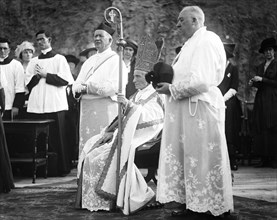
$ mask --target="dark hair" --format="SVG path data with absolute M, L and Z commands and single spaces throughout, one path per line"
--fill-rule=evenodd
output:
M 80 60 L 75 56 L 70 54 L 69 55 L 65 55 L 65 57 L 67 61 L 67 62 L 71 62 L 75 64 L 75 67 L 79 62 Z
M 10 41 L 6 38 L 0 37 L 0 43 L 8 43 L 8 45 L 10 45 Z
M 131 47 L 134 51 L 133 55 L 134 57 L 137 53 L 138 47 L 137 41 L 136 43 L 135 41 L 130 39 L 126 39 L 126 45 L 125 43 L 124 48 L 129 47 Z
M 36 34 L 35 36 L 37 37 L 39 34 L 45 34 L 46 37 L 51 37 L 51 36 L 50 32 L 49 32 L 45 30 L 39 30 Z

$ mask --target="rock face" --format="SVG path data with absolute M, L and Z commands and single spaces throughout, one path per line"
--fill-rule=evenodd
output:
M 117 7 L 122 13 L 123 21 L 124 37 L 129 37 L 138 41 L 140 36 L 148 32 L 152 37 L 163 36 L 165 39 L 165 46 L 162 52 L 162 59 L 170 64 L 175 55 L 175 48 L 180 45 L 185 40 L 182 36 L 178 35 L 176 24 L 178 14 L 183 7 L 189 5 L 197 5 L 202 8 L 206 16 L 206 25 L 208 29 L 217 33 L 223 41 L 236 43 L 236 57 L 234 61 L 239 66 L 240 78 L 239 98 L 252 101 L 255 93 L 247 85 L 249 78 L 253 76 L 255 66 L 261 61 L 262 57 L 258 52 L 259 46 L 262 40 L 267 37 L 277 37 L 277 0 L 173 0 L 104 0 L 100 1 L 94 0 L 78 0 L 74 1 L 64 0 L 0 0 L 0 35 L 8 37 L 12 42 L 13 49 L 24 40 L 35 41 L 34 34 L 41 29 L 49 29 L 53 34 L 53 46 L 55 50 L 61 53 L 78 55 L 81 50 L 85 48 L 87 44 L 91 42 L 93 38 L 93 31 L 104 18 L 103 13 L 105 9 L 111 6 Z

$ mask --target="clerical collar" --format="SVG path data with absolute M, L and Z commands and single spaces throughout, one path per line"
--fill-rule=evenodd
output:
M 134 97 L 135 102 L 137 102 L 142 99 L 146 97 L 144 97 L 145 94 L 149 94 L 149 92 L 147 91 L 153 90 L 152 84 L 149 84 L 149 85 L 142 89 L 138 89 L 137 92 Z
M 0 66 L 1 65 L 9 64 L 13 59 L 12 58 L 8 56 L 9 57 L 5 57 L 7 58 L 1 60 L 0 62 Z
M 41 53 L 45 55 L 53 49 L 50 47 L 44 50 L 41 50 Z
M 102 53 L 98 52 L 96 53 L 100 55 L 101 54 L 101 55 L 106 53 L 112 51 L 111 47 L 108 48 L 102 52 L 100 52 Z
M 52 49 L 51 47 L 45 50 L 41 51 L 42 52 L 38 57 L 38 59 L 45 59 L 54 57 L 56 54 Z

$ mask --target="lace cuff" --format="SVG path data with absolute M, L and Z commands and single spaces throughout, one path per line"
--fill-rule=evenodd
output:
M 90 82 L 87 85 L 87 94 L 97 94 L 101 96 L 110 96 L 115 95 L 115 89 L 113 87 L 112 83 L 100 83 L 102 84 Z
M 174 100 L 176 100 L 185 98 L 194 96 L 200 94 L 201 92 L 195 88 L 193 88 L 189 87 L 189 82 L 183 82 L 185 81 L 174 84 L 169 85 L 169 89 L 172 96 Z

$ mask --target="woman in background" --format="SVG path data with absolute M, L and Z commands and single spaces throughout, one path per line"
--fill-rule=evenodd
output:
M 260 47 L 259 52 L 263 54 L 265 59 L 257 68 L 256 75 L 250 80 L 249 85 L 257 88 L 257 92 L 255 97 L 253 113 L 253 124 L 254 140 L 253 138 L 254 147 L 253 152 L 260 156 L 261 156 L 261 162 L 255 167 L 268 167 L 277 168 L 277 63 L 275 55 L 277 49 L 276 38 L 268 38 L 263 40 Z
M 123 56 L 123 60 L 128 70 L 128 82 L 126 86 L 126 98 L 128 98 L 136 92 L 136 90 L 135 86 L 133 82 L 134 76 L 134 69 L 136 61 L 136 57 L 138 46 L 136 42 L 130 39 L 128 40 L 126 40 L 126 44 L 124 47 Z
M 35 49 L 32 43 L 28 41 L 24 41 L 19 45 L 17 45 L 17 47 L 15 51 L 15 55 L 18 60 L 22 63 L 24 69 L 24 73 L 26 73 L 26 69 L 30 61 L 33 57 L 35 52 Z M 26 86 L 25 88 L 25 103 L 22 109 L 20 109 L 19 116 L 19 118 L 26 118 L 26 111 L 28 102 L 29 92 Z
M 22 63 L 24 70 L 25 73 L 28 64 L 31 59 L 32 59 L 35 52 L 35 47 L 34 49 L 33 43 L 27 41 L 23 41 L 20 45 L 18 45 L 15 51 L 15 55 L 18 60 Z

